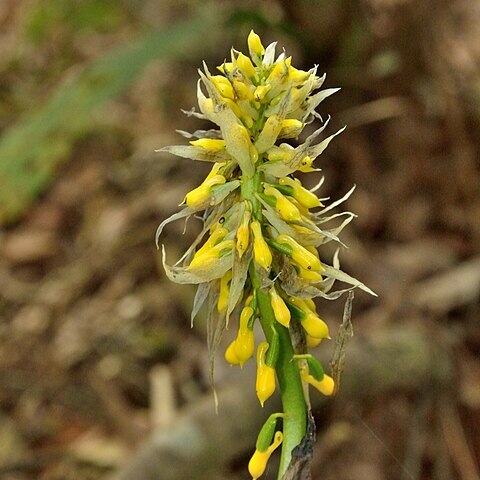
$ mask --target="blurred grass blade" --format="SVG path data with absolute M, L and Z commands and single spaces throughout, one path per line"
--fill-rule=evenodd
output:
M 141 39 L 113 51 L 91 64 L 73 81 L 60 86 L 41 110 L 27 116 L 3 135 L 0 139 L 0 224 L 17 220 L 34 200 L 48 185 L 52 179 L 58 165 L 67 158 L 74 141 L 80 136 L 92 128 L 92 114 L 96 109 L 117 96 L 128 87 L 151 61 L 160 58 L 184 57 L 206 47 L 206 43 L 213 45 L 215 33 L 221 31 L 218 27 L 219 16 L 210 11 L 209 18 L 200 17 L 149 33 Z

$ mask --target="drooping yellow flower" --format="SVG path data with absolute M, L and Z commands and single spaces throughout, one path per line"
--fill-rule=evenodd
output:
M 275 318 L 279 323 L 288 328 L 290 323 L 291 318 L 291 314 L 285 302 L 275 289 L 274 285 L 270 290 L 271 305 L 274 312 Z
M 254 312 L 250 306 L 245 306 L 242 310 L 240 317 L 239 327 L 236 339 L 235 338 L 234 350 L 235 356 L 238 360 L 240 366 L 243 366 L 252 356 L 254 352 L 254 337 L 253 330 L 249 327 L 248 323 Z
M 285 234 L 282 234 L 277 237 L 276 241 L 281 244 L 285 244 L 289 246 L 292 250 L 291 258 L 296 262 L 303 268 L 309 270 L 321 270 L 322 267 L 319 259 L 315 255 L 310 252 L 304 247 L 297 242 L 291 237 Z
M 321 204 L 317 196 L 302 186 L 301 182 L 297 179 L 293 179 L 289 177 L 284 177 L 279 179 L 280 185 L 287 185 L 293 189 L 293 197 L 302 205 L 308 209 L 320 206 Z
M 224 163 L 215 163 L 210 172 L 201 185 L 193 190 L 186 194 L 184 202 L 188 206 L 197 206 L 202 204 L 210 195 L 210 191 L 213 186 L 223 184 L 226 182 L 226 178 L 222 175 L 218 174 L 218 172 L 223 165 L 224 167 Z
M 233 340 L 229 345 L 226 350 L 225 353 L 225 359 L 229 364 L 233 366 L 240 365 L 240 362 L 237 357 L 235 351 L 235 340 Z
M 250 234 L 249 236 L 250 230 L 250 225 L 251 213 L 248 207 L 244 213 L 240 224 L 237 230 L 237 240 L 236 245 L 239 256 L 241 258 L 247 249 L 249 244 Z
M 298 208 L 286 197 L 278 190 L 275 187 L 267 186 L 264 190 L 264 194 L 274 197 L 276 201 L 275 205 L 282 218 L 288 221 L 301 221 L 301 214 Z
M 270 268 L 272 261 L 272 254 L 269 247 L 264 238 L 261 229 L 261 224 L 257 221 L 253 221 L 250 225 L 251 230 L 253 234 L 254 240 L 253 246 L 254 250 L 254 254 L 255 262 L 262 267 L 266 269 Z
M 267 365 L 265 361 L 265 356 L 269 346 L 268 342 L 263 342 L 259 344 L 257 351 L 257 366 L 256 389 L 257 396 L 262 406 L 263 407 L 266 400 L 272 396 L 276 388 L 275 378 L 275 369 L 271 366 Z
M 272 454 L 275 450 L 281 444 L 283 440 L 283 436 L 282 432 L 278 431 L 275 434 L 274 439 L 271 445 L 264 451 L 259 451 L 257 448 L 255 451 L 249 462 L 248 468 L 249 472 L 252 477 L 252 480 L 256 480 L 263 475 L 266 469 L 267 464 Z
M 309 348 L 313 348 L 319 345 L 322 341 L 322 339 L 320 338 L 314 338 L 307 334 L 306 336 L 307 346 Z
M 187 270 L 192 271 L 199 269 L 206 268 L 214 262 L 221 256 L 223 252 L 231 251 L 234 246 L 233 240 L 228 239 L 222 241 L 216 245 L 208 249 L 203 251 L 203 253 L 197 252 L 187 268 Z
M 323 278 L 319 271 L 309 270 L 306 269 L 297 264 L 295 265 L 298 271 L 298 276 L 303 279 L 315 282 L 319 282 L 323 281 Z
M 307 383 L 311 385 L 315 388 L 321 393 L 326 396 L 332 395 L 335 389 L 335 384 L 333 379 L 328 375 L 324 374 L 322 380 L 317 380 L 311 375 L 307 373 L 302 373 L 302 379 Z
M 231 281 L 232 277 L 232 270 L 228 270 L 221 279 L 220 284 L 220 289 L 219 296 L 217 304 L 217 308 L 219 312 L 225 312 L 228 306 L 230 290 L 229 285 Z
M 263 153 L 272 147 L 275 143 L 280 132 L 282 127 L 282 123 L 278 115 L 274 114 L 269 117 L 266 121 L 264 126 L 258 137 L 257 141 L 255 142 L 255 146 L 259 154 Z
M 303 312 L 302 318 L 300 318 L 301 324 L 308 336 L 317 339 L 330 339 L 328 325 L 322 320 L 316 314 L 314 301 L 310 299 L 302 299 L 295 297 L 289 297 L 289 302 L 298 308 Z

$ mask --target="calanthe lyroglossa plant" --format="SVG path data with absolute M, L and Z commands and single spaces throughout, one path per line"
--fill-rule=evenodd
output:
M 304 71 L 294 68 L 285 53 L 275 56 L 276 42 L 264 48 L 258 35 L 252 31 L 248 37 L 249 56 L 232 49 L 230 60 L 224 62 L 213 75 L 205 64 L 198 81 L 197 92 L 200 112 L 192 111 L 186 113 L 216 124 L 214 129 L 180 133 L 189 140 L 189 145 L 164 147 L 161 151 L 212 164 L 210 172 L 198 187 L 186 194 L 181 210 L 161 223 L 156 234 L 157 245 L 164 226 L 175 220 L 201 214 L 204 229 L 174 266 L 168 265 L 162 248 L 164 269 L 169 279 L 177 283 L 198 285 L 192 312 L 192 321 L 204 303 L 208 308 L 208 337 L 213 377 L 213 358 L 225 328 L 234 326 L 237 332 L 235 339 L 225 348 L 225 359 L 229 364 L 242 366 L 254 356 L 257 363 L 256 393 L 262 407 L 278 388 L 284 410 L 269 417 L 261 430 L 248 467 L 253 480 L 261 476 L 273 451 L 282 444 L 278 479 L 282 478 L 289 466 L 293 450 L 303 439 L 307 430 L 309 384 L 324 395 L 331 395 L 335 388 L 334 381 L 308 351 L 330 337 L 328 325 L 319 316 L 314 298 L 335 299 L 355 286 L 372 293 L 366 286 L 340 270 L 337 253 L 329 266 L 317 251 L 328 242 L 340 242 L 338 235 L 354 216 L 351 212 L 333 212 L 354 190 L 352 189 L 342 198 L 327 205 L 314 192 L 321 186 L 323 179 L 309 191 L 295 175 L 299 173 L 317 172 L 314 162 L 342 129 L 320 141 L 319 137 L 328 125 L 328 119 L 298 146 L 292 146 L 290 142 L 298 138 L 305 127 L 321 117 L 315 110 L 320 103 L 339 89 L 319 90 L 326 76 L 317 77 L 317 67 Z M 335 279 L 350 284 L 344 290 L 332 291 Z M 261 338 L 255 338 L 254 327 L 258 321 L 263 332 Z

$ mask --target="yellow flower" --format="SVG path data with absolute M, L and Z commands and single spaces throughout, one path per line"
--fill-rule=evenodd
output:
M 220 72 L 224 74 L 228 72 L 230 72 L 229 73 L 233 71 L 234 66 L 233 62 L 224 62 L 223 64 L 217 67 L 217 68 Z
M 276 86 L 283 83 L 287 80 L 288 76 L 288 66 L 286 62 L 288 59 L 286 60 L 282 60 L 276 63 L 273 68 L 266 81 L 273 85 L 271 87 Z
M 298 208 L 279 191 L 273 187 L 269 186 L 264 189 L 264 194 L 275 197 L 276 201 L 275 205 L 282 218 L 288 221 L 301 221 L 301 214 Z
M 209 237 L 202 247 L 196 252 L 195 256 L 200 256 L 207 252 L 225 237 L 229 232 L 225 227 L 219 226 L 216 227 L 211 233 Z
M 271 85 L 267 84 L 268 85 L 263 85 L 257 86 L 254 92 L 254 97 L 255 101 L 260 102 L 262 102 L 267 94 L 270 90 L 271 89 Z
M 335 384 L 333 379 L 328 375 L 324 373 L 322 380 L 317 380 L 311 375 L 305 372 L 301 374 L 303 380 L 307 383 L 311 385 L 324 395 L 329 396 L 333 394 L 335 388 Z
M 188 206 L 197 206 L 203 203 L 210 195 L 210 191 L 213 186 L 226 183 L 226 178 L 222 175 L 216 174 L 223 165 L 224 167 L 224 163 L 215 163 L 211 171 L 200 186 L 189 192 L 185 197 L 185 204 Z
M 278 115 L 274 114 L 269 117 L 266 121 L 264 126 L 258 137 L 257 141 L 255 142 L 255 146 L 259 154 L 262 154 L 273 146 L 281 130 L 282 126 L 280 119 Z
M 312 166 L 314 159 L 309 156 L 306 156 L 302 159 L 300 167 L 299 166 L 298 170 L 304 173 L 307 173 L 316 171 L 318 170 L 313 167 Z
M 323 278 L 319 271 L 309 270 L 305 269 L 299 265 L 295 265 L 298 270 L 298 276 L 303 279 L 308 280 L 315 282 L 319 282 L 323 281 Z
M 242 100 L 253 101 L 254 97 L 253 93 L 248 86 L 244 83 L 235 79 L 233 81 L 233 87 L 236 94 L 240 100 Z
M 254 257 L 257 264 L 266 269 L 270 268 L 272 261 L 272 255 L 270 249 L 263 236 L 260 223 L 257 221 L 253 221 L 250 225 L 251 230 L 253 234 L 254 240 L 253 246 L 254 250 Z
M 302 205 L 308 209 L 320 206 L 321 204 L 317 196 L 302 186 L 301 182 L 297 179 L 293 179 L 289 177 L 284 177 L 279 179 L 280 185 L 287 185 L 293 189 L 293 197 Z
M 330 339 L 328 325 L 315 314 L 312 312 L 307 314 L 305 318 L 301 320 L 301 324 L 304 329 L 308 335 L 314 338 L 319 339 Z
M 215 152 L 221 151 L 221 150 L 225 149 L 225 141 L 221 139 L 200 138 L 202 139 L 191 141 L 190 140 L 190 144 L 194 146 L 200 147 L 208 151 Z
M 211 265 L 215 261 L 219 258 L 223 251 L 232 249 L 234 245 L 233 240 L 225 240 L 212 247 L 200 254 L 197 252 L 187 268 L 187 270 L 192 271 L 201 269 Z
M 294 119 L 284 119 L 281 123 L 281 129 L 278 137 L 285 138 L 296 138 L 302 132 L 304 125 L 300 120 Z
M 309 348 L 313 348 L 319 345 L 322 341 L 322 339 L 320 338 L 314 338 L 307 334 L 306 336 L 307 346 Z
M 239 256 L 241 258 L 247 249 L 249 244 L 250 230 L 249 224 L 250 224 L 251 215 L 250 210 L 246 209 L 242 217 L 242 221 L 237 230 L 237 240 L 236 245 Z
M 232 270 L 228 270 L 221 279 L 220 283 L 220 287 L 219 296 L 217 304 L 217 308 L 219 312 L 224 312 L 228 306 L 230 290 L 229 285 L 232 278 Z
M 317 271 L 322 269 L 320 261 L 315 255 L 310 252 L 304 247 L 297 242 L 291 237 L 284 234 L 282 234 L 277 237 L 276 241 L 281 244 L 285 244 L 289 246 L 292 250 L 291 256 L 293 260 L 299 264 L 303 268 L 309 270 L 315 270 Z
M 243 367 L 244 363 L 251 358 L 254 352 L 254 337 L 253 330 L 249 328 L 248 323 L 254 312 L 250 306 L 244 306 L 240 315 L 240 323 L 236 339 L 235 338 L 234 349 L 235 356 L 238 360 L 239 364 Z
M 262 406 L 263 407 L 266 400 L 272 396 L 276 388 L 275 377 L 275 369 L 265 363 L 265 354 L 269 347 L 268 342 L 263 342 L 258 346 L 257 353 L 257 366 L 256 389 L 257 396 Z
M 219 75 L 211 76 L 210 79 L 219 92 L 221 96 L 232 100 L 236 99 L 232 85 L 226 77 Z
M 260 57 L 265 53 L 265 49 L 258 34 L 257 34 L 252 30 L 251 30 L 248 36 L 248 37 L 247 41 L 249 50 L 252 57 L 252 58 L 255 56 Z
M 295 297 L 289 297 L 289 302 L 298 308 L 303 312 L 303 318 L 300 318 L 301 324 L 308 336 L 317 339 L 330 339 L 328 325 L 317 316 L 315 309 L 316 309 L 315 304 L 312 299 L 302 299 Z
M 291 315 L 290 311 L 281 296 L 277 292 L 274 286 L 270 290 L 271 305 L 274 312 L 275 318 L 279 323 L 288 328 L 291 320 Z
M 267 464 L 272 454 L 277 447 L 281 444 L 283 440 L 283 435 L 281 431 L 276 431 L 274 439 L 271 445 L 264 451 L 259 451 L 257 448 L 255 451 L 249 462 L 248 468 L 249 472 L 252 477 L 252 480 L 256 480 L 263 475 L 266 469 Z
M 235 353 L 235 340 L 233 340 L 229 345 L 226 350 L 225 353 L 225 359 L 231 366 L 240 365 L 240 361 L 238 359 Z
M 237 66 L 247 78 L 252 79 L 255 75 L 255 68 L 250 59 L 242 53 L 240 52 L 237 57 L 236 60 L 236 64 Z
M 286 61 L 288 68 L 289 80 L 290 80 L 296 83 L 302 83 L 307 80 L 310 76 L 310 72 L 303 71 L 291 66 L 291 57 L 287 57 Z

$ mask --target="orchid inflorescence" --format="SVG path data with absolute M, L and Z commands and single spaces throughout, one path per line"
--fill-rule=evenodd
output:
M 256 347 L 257 366 L 256 393 L 262 406 L 272 395 L 279 384 L 284 412 L 270 417 L 262 429 L 249 465 L 250 474 L 254 480 L 262 475 L 272 452 L 283 442 L 279 479 L 286 472 L 293 449 L 305 436 L 308 402 L 304 386 L 309 384 L 325 395 L 332 395 L 335 387 L 332 377 L 324 373 L 322 366 L 307 350 L 330 338 L 328 326 L 318 315 L 313 298 L 335 299 L 356 286 L 371 293 L 367 287 L 339 269 L 338 249 L 331 266 L 321 261 L 317 248 L 331 241 L 341 244 L 338 235 L 355 216 L 350 212 L 332 213 L 354 190 L 326 207 L 314 192 L 323 184 L 323 177 L 315 189 L 309 190 L 292 174 L 315 172 L 314 161 L 342 129 L 319 142 L 314 143 L 329 123 L 329 118 L 300 145 L 295 147 L 284 141 L 297 138 L 305 127 L 321 116 L 314 110 L 326 98 L 336 92 L 336 88 L 318 91 L 326 78 L 317 76 L 317 67 L 304 71 L 294 68 L 284 52 L 275 57 L 276 42 L 264 48 L 259 36 L 252 31 L 248 37 L 249 56 L 232 49 L 230 60 L 217 67 L 219 74 L 212 75 L 205 64 L 197 86 L 199 113 L 193 109 L 185 113 L 214 123 L 218 128 L 190 133 L 179 131 L 191 144 L 163 148 L 159 151 L 213 164 L 210 172 L 200 186 L 186 194 L 182 210 L 162 222 L 157 231 L 157 243 L 165 226 L 175 220 L 202 213 L 203 229 L 177 263 L 169 266 L 163 247 L 163 263 L 166 274 L 173 282 L 198 285 L 191 316 L 192 322 L 204 303 L 208 304 L 208 339 L 211 358 L 211 375 L 213 380 L 213 358 L 225 329 L 233 318 L 238 326 L 236 338 L 226 347 L 225 358 L 229 364 L 243 366 L 255 353 L 254 323 L 261 323 L 264 338 Z M 335 279 L 349 284 L 348 288 L 331 292 Z M 277 420 L 282 418 L 283 428 L 277 431 Z

